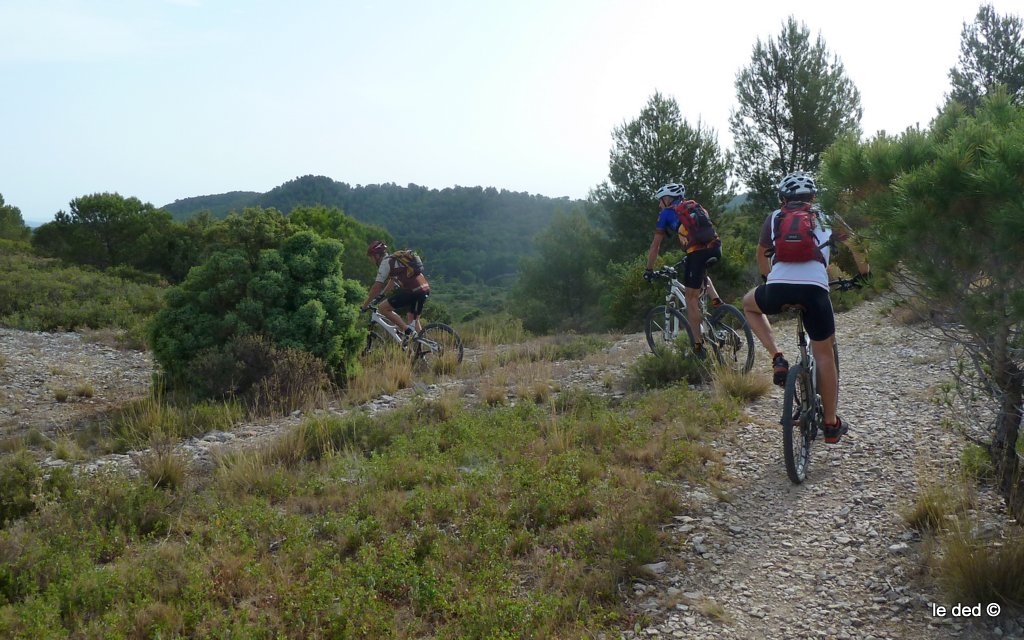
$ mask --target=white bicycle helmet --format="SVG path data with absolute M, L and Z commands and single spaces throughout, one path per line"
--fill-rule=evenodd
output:
M 814 178 L 809 174 L 802 171 L 795 171 L 785 176 L 778 185 L 778 194 L 780 198 L 792 198 L 796 196 L 807 195 L 815 195 L 817 192 L 817 187 Z
M 663 197 L 668 196 L 674 198 L 685 198 L 685 189 L 684 185 L 677 183 L 668 183 L 661 187 L 655 194 L 655 199 L 659 200 Z

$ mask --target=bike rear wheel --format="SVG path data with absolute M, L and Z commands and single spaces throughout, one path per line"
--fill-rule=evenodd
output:
M 723 304 L 715 309 L 708 320 L 712 333 L 708 338 L 714 348 L 718 361 L 723 365 L 738 372 L 746 373 L 750 371 L 754 363 L 755 351 L 753 335 L 750 327 L 743 313 L 733 305 Z
M 660 305 L 651 309 L 648 313 L 644 322 L 646 338 L 650 349 L 655 354 L 666 348 L 675 348 L 679 339 L 685 336 L 685 344 L 692 350 L 694 344 L 692 331 L 683 314 L 677 309 L 669 308 L 664 305 Z
M 785 387 L 782 417 L 780 421 L 783 428 L 783 450 L 787 474 L 794 484 L 801 484 L 805 479 L 810 460 L 810 450 L 817 431 L 816 405 L 811 396 L 812 391 L 809 387 L 809 377 L 803 370 L 803 366 L 798 363 L 790 368 Z
M 460 337 L 454 329 L 445 323 L 433 323 L 424 326 L 414 343 L 413 357 L 415 361 L 422 362 L 431 367 L 445 369 L 447 364 L 453 366 L 462 363 L 463 355 L 463 346 Z

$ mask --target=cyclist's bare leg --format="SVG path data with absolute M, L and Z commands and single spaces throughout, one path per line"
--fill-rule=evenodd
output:
M 701 312 L 699 306 L 699 301 L 701 290 L 684 286 L 684 294 L 687 306 L 687 318 L 693 333 L 695 347 L 702 344 L 702 337 L 700 332 L 701 320 Z
M 817 384 L 823 407 L 825 424 L 835 425 L 838 401 L 838 377 L 834 355 L 833 343 L 835 339 L 834 335 L 822 341 L 810 341 L 811 347 L 815 360 L 817 372 Z
M 781 351 L 777 348 L 770 322 L 767 317 L 758 306 L 755 300 L 754 290 L 750 290 L 743 298 L 743 310 L 747 321 L 752 331 L 762 344 L 768 351 L 769 355 L 773 356 Z
M 418 316 L 410 312 L 407 315 L 407 322 L 408 326 L 412 326 L 417 333 L 422 332 L 422 326 Z
M 402 319 L 399 314 L 394 311 L 394 309 L 388 301 L 384 300 L 378 304 L 378 311 L 391 322 L 397 326 L 400 332 L 404 332 L 408 325 Z

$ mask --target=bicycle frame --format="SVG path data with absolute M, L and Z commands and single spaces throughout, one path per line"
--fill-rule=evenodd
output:
M 666 308 L 674 308 L 685 314 L 688 307 L 685 295 L 685 288 L 683 284 L 676 276 L 668 278 L 669 284 L 669 290 L 665 298 Z M 695 329 L 691 327 L 691 330 L 700 330 L 703 334 L 707 328 L 707 287 L 705 278 L 705 284 L 701 288 L 698 300 L 701 319 L 701 326 Z M 669 320 L 670 312 L 666 310 L 666 321 Z M 670 324 L 666 322 L 666 330 L 667 332 Z
M 389 321 L 373 306 L 369 320 L 369 324 L 371 327 L 375 324 L 384 329 L 392 338 L 396 343 L 401 344 L 402 342 L 402 336 L 399 334 L 397 326 Z

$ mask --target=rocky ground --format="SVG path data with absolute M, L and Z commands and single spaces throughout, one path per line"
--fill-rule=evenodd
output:
M 927 543 L 905 525 L 902 515 L 923 483 L 953 474 L 964 441 L 942 424 L 942 408 L 935 402 L 939 386 L 949 379 L 944 350 L 918 333 L 896 325 L 881 312 L 885 303 L 870 302 L 837 318 L 841 365 L 841 414 L 852 428 L 838 445 L 816 444 L 806 482 L 793 486 L 785 472 L 778 419 L 782 401 L 781 388 L 749 407 L 749 423 L 716 442 L 733 477 L 725 502 L 700 489 L 682 492 L 691 508 L 669 525 L 680 553 L 651 568 L 658 579 L 634 584 L 635 604 L 649 614 L 649 622 L 625 634 L 625 638 L 955 638 L 1024 637 L 1024 617 L 972 618 L 933 615 L 933 605 L 953 607 L 926 578 L 922 565 Z M 978 524 L 994 537 L 1013 527 L 995 495 L 979 492 Z M 776 335 L 793 362 L 797 357 L 793 323 L 776 326 Z M 766 359 L 758 365 L 769 376 Z
M 782 458 L 780 426 L 781 389 L 749 406 L 745 426 L 716 440 L 730 476 L 726 490 L 711 492 L 705 487 L 681 487 L 679 496 L 686 509 L 664 525 L 674 553 L 647 567 L 648 579 L 635 582 L 628 597 L 642 622 L 621 634 L 625 638 L 951 638 L 1024 637 L 1024 617 L 971 618 L 933 615 L 933 605 L 952 607 L 933 587 L 922 568 L 928 544 L 906 526 L 901 517 L 923 482 L 953 471 L 964 441 L 944 426 L 936 394 L 948 377 L 944 351 L 921 335 L 894 323 L 881 312 L 887 304 L 876 300 L 838 317 L 842 365 L 841 413 L 852 428 L 839 445 L 817 444 L 806 483 L 795 487 L 787 478 Z M 153 366 L 147 353 L 115 350 L 73 334 L 45 334 L 0 329 L 0 438 L 17 436 L 33 429 L 54 440 L 84 417 L 147 394 Z M 551 364 L 547 374 L 564 388 L 581 385 L 599 393 L 619 394 L 626 369 L 646 348 L 642 334 L 619 337 L 611 348 L 586 360 Z M 295 414 L 288 418 L 242 425 L 230 432 L 217 432 L 182 443 L 179 449 L 199 466 L 209 465 L 217 451 L 261 442 L 303 419 Z M 479 396 L 485 354 L 468 350 L 462 378 L 435 385 L 419 384 L 390 396 L 383 396 L 356 410 L 386 411 L 418 395 L 435 396 L 453 387 L 470 402 Z M 1000 500 L 982 490 L 979 494 L 978 523 L 994 537 L 1013 526 L 1002 512 Z M 777 326 L 777 336 L 795 361 L 795 336 L 791 323 Z M 86 465 L 114 464 L 132 468 L 133 454 L 90 461 Z M 759 357 L 758 369 L 769 376 L 767 360 Z M 351 411 L 335 403 L 329 411 Z

